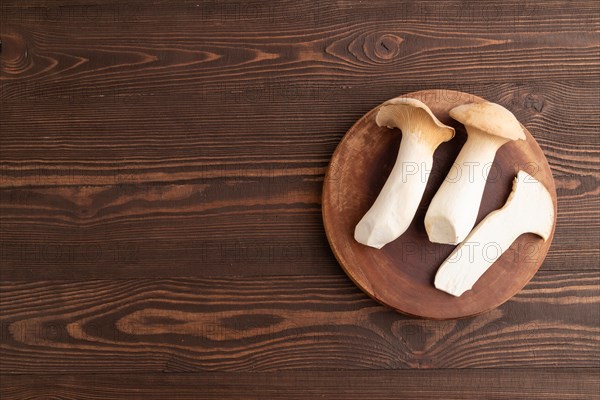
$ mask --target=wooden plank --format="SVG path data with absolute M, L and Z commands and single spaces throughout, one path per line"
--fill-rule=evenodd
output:
M 360 116 L 385 100 L 407 92 L 438 86 L 391 81 L 375 84 L 322 88 L 266 79 L 258 84 L 241 84 L 234 89 L 203 94 L 122 98 L 118 96 L 63 93 L 59 90 L 4 102 L 0 111 L 2 121 L 0 183 L 2 187 L 57 185 L 105 185 L 139 183 L 196 181 L 212 177 L 229 176 L 320 175 L 341 137 Z M 469 92 L 499 103 L 512 110 L 542 146 L 555 173 L 571 179 L 597 179 L 600 169 L 600 138 L 597 134 L 600 123 L 600 98 L 597 81 L 572 81 L 565 82 L 490 84 L 444 84 L 443 88 Z M 581 143 L 586 143 L 586 151 L 581 153 Z
M 3 280 L 84 279 L 135 278 L 191 276 L 338 275 L 341 270 L 330 249 L 322 227 L 318 184 L 312 183 L 301 185 L 312 188 L 304 194 L 300 192 L 295 199 L 287 199 L 288 191 L 270 195 L 256 194 L 261 188 L 255 186 L 256 182 L 238 182 L 231 187 L 224 182 L 207 185 L 159 186 L 150 191 L 137 187 L 52 188 L 46 189 L 6 189 L 1 191 L 0 260 L 2 267 L 0 274 Z M 600 224 L 596 218 L 599 200 L 594 194 L 579 198 L 559 197 L 558 223 L 555 238 L 541 270 L 598 270 Z M 208 191 L 238 193 L 238 198 L 228 201 L 217 198 L 199 201 Z M 432 258 L 422 249 L 406 248 L 410 252 L 420 252 L 424 263 Z
M 559 273 L 541 271 L 526 288 L 510 301 L 494 311 L 464 320 L 440 321 L 416 320 L 404 317 L 370 300 L 345 277 L 285 277 L 190 279 L 110 280 L 67 282 L 1 283 L 1 348 L 0 371 L 4 373 L 100 373 L 234 371 L 397 369 L 447 368 L 580 367 L 597 368 L 599 362 L 600 274 L 596 272 Z
M 230 180 L 224 179 L 201 185 L 188 185 L 96 187 L 28 188 L 0 190 L 0 234 L 3 239 L 0 247 L 1 277 L 9 280 L 109 278 L 118 271 L 120 277 L 191 276 L 200 271 L 208 275 L 335 274 L 339 271 L 322 228 L 320 204 L 320 181 L 291 182 L 284 180 L 260 179 Z M 583 269 L 598 269 L 598 244 L 600 240 L 598 213 L 600 201 L 591 187 L 559 188 L 559 210 L 556 237 L 543 267 L 547 270 Z M 565 263 L 565 254 L 569 255 L 569 264 Z
M 313 1 L 287 2 L 273 4 L 211 1 L 207 2 L 136 2 L 120 7 L 114 4 L 83 4 L 41 5 L 10 2 L 2 7 L 6 29 L 5 40 L 10 52 L 5 69 L 11 78 L 33 77 L 44 88 L 94 89 L 101 87 L 144 93 L 194 92 L 209 79 L 214 84 L 222 84 L 235 79 L 251 81 L 266 75 L 305 82 L 307 77 L 314 81 L 343 80 L 346 84 L 384 79 L 445 83 L 454 81 L 467 82 L 519 80 L 550 80 L 597 77 L 599 70 L 597 59 L 599 46 L 595 33 L 600 23 L 599 8 L 591 2 L 580 2 L 569 6 L 569 13 L 564 13 L 564 3 L 555 1 L 542 1 L 534 3 L 500 2 L 467 5 L 456 2 L 439 2 L 424 6 L 401 2 L 392 6 L 387 2 L 360 4 L 345 2 L 317 5 Z
M 533 369 L 447 370 L 319 371 L 304 371 L 265 373 L 227 373 L 141 374 L 47 375 L 2 375 L 3 384 L 0 391 L 3 400 L 48 397 L 71 399 L 141 399 L 146 400 L 185 399 L 242 399 L 246 400 L 257 399 L 370 399 L 374 400 L 400 398 L 408 400 L 412 399 L 477 400 L 484 398 L 489 400 L 504 399 L 542 400 L 559 399 L 586 399 L 591 400 L 600 398 L 600 377 L 597 369 Z

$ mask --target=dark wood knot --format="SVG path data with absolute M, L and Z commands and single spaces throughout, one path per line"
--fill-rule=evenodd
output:
M 385 34 L 377 38 L 374 45 L 374 53 L 377 58 L 381 60 L 391 60 L 395 58 L 400 52 L 400 45 L 403 39 L 393 34 Z

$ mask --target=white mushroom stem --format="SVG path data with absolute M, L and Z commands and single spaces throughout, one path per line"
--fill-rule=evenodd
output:
M 438 270 L 435 279 L 435 287 L 457 297 L 473 287 L 475 283 L 521 234 L 531 232 L 541 237 L 546 241 L 550 236 L 554 223 L 554 206 L 551 195 L 543 185 L 524 171 L 519 172 L 513 184 L 513 190 L 504 206 L 500 209 L 492 212 L 485 217 L 443 263 Z
M 396 162 L 382 190 L 372 206 L 357 225 L 355 232 L 355 237 L 357 241 L 378 249 L 397 238 L 408 228 L 418 208 L 427 183 L 427 178 L 432 167 L 433 159 L 433 152 L 430 145 L 417 140 L 413 134 L 408 132 L 403 134 Z
M 430 241 L 438 243 L 455 244 L 462 242 L 471 230 L 475 224 L 487 179 L 497 151 L 504 144 L 512 140 L 523 140 L 525 136 L 521 126 L 512 113 L 498 104 L 484 102 L 463 105 L 456 107 L 449 112 L 452 117 L 465 125 L 468 135 L 467 140 L 460 152 L 451 170 L 432 200 L 425 217 L 425 226 Z
M 430 241 L 438 243 L 457 244 L 464 240 L 475 224 L 480 204 L 487 180 L 491 165 L 497 151 L 506 141 L 498 138 L 483 134 L 474 134 L 470 133 L 467 140 L 454 163 L 450 172 L 438 190 L 431 202 L 425 217 L 425 224 Z
M 357 225 L 355 229 L 355 239 L 361 243 L 378 249 L 399 237 L 410 226 L 423 195 L 432 166 L 434 150 L 443 142 L 449 140 L 454 136 L 454 129 L 441 123 L 424 103 L 412 98 L 397 98 L 384 103 L 377 114 L 376 121 L 379 126 L 386 126 L 390 128 L 398 128 L 402 130 L 402 139 L 396 162 L 385 184 L 374 203 Z

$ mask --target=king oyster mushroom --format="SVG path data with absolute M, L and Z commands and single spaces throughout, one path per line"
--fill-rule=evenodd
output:
M 388 101 L 381 106 L 376 117 L 376 123 L 380 126 L 401 129 L 402 138 L 396 162 L 388 178 L 374 203 L 356 226 L 354 236 L 358 242 L 378 249 L 399 237 L 408 227 L 413 219 L 423 194 L 433 163 L 433 153 L 440 144 L 454 138 L 455 129 L 445 125 L 438 120 L 426 104 L 416 99 L 399 97 Z
M 466 127 L 468 138 L 460 152 L 454 164 L 457 168 L 458 178 L 451 178 L 452 169 L 433 198 L 425 216 L 425 227 L 430 241 L 438 243 L 457 244 L 463 241 L 475 224 L 490 168 L 498 149 L 507 142 L 526 138 L 520 123 L 512 113 L 498 104 L 487 102 L 460 105 L 450 110 L 450 116 L 461 123 Z
M 475 283 L 521 234 L 531 232 L 541 237 L 545 242 L 550 237 L 554 223 L 555 213 L 552 198 L 545 186 L 524 171 L 519 171 L 514 181 L 512 191 L 503 207 L 487 215 L 472 231 L 444 262 L 437 271 L 435 278 L 435 287 L 454 296 L 459 296 L 471 288 Z M 488 250 L 493 247 L 492 252 Z

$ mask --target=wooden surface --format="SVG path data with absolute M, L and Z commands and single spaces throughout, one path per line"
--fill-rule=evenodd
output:
M 483 2 L 355 2 L 129 1 L 95 0 L 27 1 L 3 0 L 0 9 L 0 267 L 0 395 L 1 399 L 183 398 L 525 398 L 599 398 L 600 340 L 600 134 L 600 4 L 591 1 Z M 321 220 L 321 191 L 326 165 L 343 135 L 359 117 L 384 100 L 412 90 L 447 88 L 476 94 L 511 109 L 540 144 L 552 168 L 558 193 L 558 216 L 554 242 L 540 271 L 520 293 L 496 310 L 468 319 L 442 322 L 414 320 L 381 306 L 362 293 L 344 274 L 328 246 Z
M 322 203 L 324 227 L 335 257 L 351 279 L 372 298 L 408 315 L 433 319 L 454 319 L 477 315 L 495 308 L 509 299 L 528 283 L 542 264 L 551 244 L 554 228 L 546 241 L 533 234 L 521 235 L 477 282 L 473 288 L 458 298 L 436 289 L 433 284 L 436 272 L 456 246 L 429 242 L 423 221 L 429 204 L 447 174 L 455 178 L 459 172 L 467 179 L 483 172 L 484 165 L 471 165 L 471 171 L 449 172 L 467 136 L 464 126 L 451 118 L 449 112 L 453 107 L 485 100 L 468 93 L 437 89 L 413 92 L 401 95 L 425 102 L 441 123 L 455 128 L 456 134 L 453 139 L 441 144 L 435 151 L 433 166 L 426 176 L 419 171 L 421 179 L 427 179 L 424 193 L 412 223 L 401 236 L 381 249 L 375 249 L 354 241 L 354 228 L 375 201 L 395 164 L 402 135 L 400 131 L 378 126 L 375 120 L 379 107 L 374 108 L 359 119 L 348 131 L 334 152 L 324 179 Z M 512 189 L 515 176 L 520 169 L 526 171 L 547 188 L 551 196 L 555 215 L 557 203 L 555 185 L 549 165 L 540 147 L 525 127 L 525 140 L 506 143 L 498 150 L 485 187 L 475 227 L 491 212 L 503 207 Z M 475 247 L 469 251 L 489 251 L 489 247 Z

